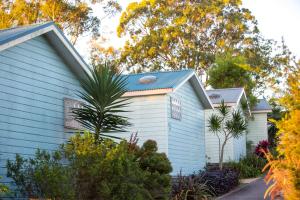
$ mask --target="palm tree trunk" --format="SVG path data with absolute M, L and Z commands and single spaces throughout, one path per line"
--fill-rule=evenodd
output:
M 224 149 L 227 141 L 225 140 L 222 145 L 221 149 L 221 153 L 219 163 L 219 169 L 222 170 L 223 168 L 223 163 Z
M 97 127 L 95 130 L 95 143 L 99 143 L 99 138 L 100 140 L 99 136 L 100 138 L 100 131 Z

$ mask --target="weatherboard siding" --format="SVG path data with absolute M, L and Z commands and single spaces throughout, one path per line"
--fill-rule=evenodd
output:
M 208 122 L 209 118 L 213 113 L 215 114 L 219 113 L 215 110 L 206 110 L 205 113 L 205 135 L 206 159 L 207 163 L 218 163 L 219 161 L 219 141 L 217 136 L 209 130 L 209 126 Z M 231 138 L 227 143 L 225 147 L 223 160 L 226 161 L 233 160 L 234 158 L 233 151 L 234 153 L 233 146 L 233 141 Z M 224 140 L 224 138 L 222 134 L 219 134 L 220 140 L 221 138 L 221 144 Z
M 195 92 L 189 81 L 184 84 L 178 90 L 168 95 L 167 103 L 168 107 L 168 156 L 172 164 L 173 170 L 172 175 L 177 175 L 181 170 L 183 174 L 190 174 L 198 171 L 202 169 L 205 165 L 205 152 L 204 113 L 203 106 L 200 101 Z M 180 99 L 181 103 L 181 112 L 182 116 L 181 120 L 176 120 L 171 117 L 171 107 L 170 98 L 173 97 Z
M 16 153 L 26 157 L 34 155 L 35 151 L 39 148 L 51 151 L 54 150 L 68 138 L 74 132 L 71 130 L 64 129 L 64 97 L 76 99 L 76 91 L 80 90 L 79 82 L 77 78 L 70 69 L 43 36 L 40 36 L 0 52 L 0 149 L 0 176 L 6 176 L 5 164 L 7 159 L 13 159 Z
M 268 140 L 268 136 L 267 117 L 267 113 L 253 113 L 253 119 L 250 119 L 248 123 L 248 130 L 247 139 L 248 141 L 252 141 L 254 146 L 255 145 L 258 144 L 259 141 L 264 140 Z
M 209 126 L 208 121 L 210 116 L 214 113 L 214 114 L 218 114 L 218 110 L 206 110 L 205 113 L 205 121 L 206 125 L 205 130 L 205 134 L 206 156 L 206 161 L 209 163 L 218 163 L 219 161 L 219 141 L 217 136 L 209 130 Z M 232 138 L 227 141 L 224 152 L 223 159 L 224 162 L 233 161 L 238 161 L 238 160 L 246 155 L 246 133 L 244 133 L 238 138 Z M 221 138 L 221 144 L 223 143 L 224 139 L 223 133 L 219 133 L 219 137 Z M 236 108 L 232 107 L 230 111 L 232 113 Z
M 159 152 L 163 152 L 168 154 L 167 123 L 167 118 L 166 114 L 167 112 L 166 95 L 152 95 L 150 96 L 145 96 L 131 97 L 129 101 L 130 103 L 127 109 L 125 110 L 129 111 L 121 115 L 128 117 L 131 124 L 132 125 L 126 128 L 126 132 L 116 133 L 110 133 L 111 135 L 126 139 L 129 139 L 131 135 L 136 133 L 139 139 L 138 144 L 141 145 L 147 140 L 155 140 L 157 143 Z

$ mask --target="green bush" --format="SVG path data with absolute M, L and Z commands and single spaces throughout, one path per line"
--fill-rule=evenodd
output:
M 238 162 L 229 162 L 226 167 L 233 168 L 235 171 L 236 169 L 239 173 L 239 177 L 242 178 L 253 178 L 258 176 L 262 174 L 262 170 L 266 164 L 266 160 L 263 158 L 261 158 L 253 154 L 250 154 L 243 158 Z
M 15 161 L 7 161 L 7 176 L 13 179 L 17 187 L 16 194 L 26 197 L 35 198 L 65 199 L 74 199 L 74 193 L 71 182 L 72 176 L 68 167 L 63 165 L 61 162 L 62 157 L 60 152 L 58 151 L 51 154 L 45 151 L 37 150 L 35 158 L 25 159 L 18 155 L 16 155 Z
M 44 151 L 38 151 L 35 158 L 26 160 L 17 155 L 16 161 L 9 161 L 7 165 L 8 169 L 8 176 L 14 180 L 19 190 L 23 196 L 34 198 L 67 199 L 95 199 L 104 200 L 108 199 L 112 200 L 145 199 L 168 199 L 170 191 L 170 184 L 171 178 L 169 174 L 172 169 L 170 163 L 165 154 L 157 153 L 157 146 L 155 141 L 148 141 L 140 148 L 134 143 L 123 141 L 119 144 L 109 139 L 105 139 L 100 143 L 95 143 L 95 135 L 86 132 L 84 135 L 76 135 L 71 138 L 68 143 L 64 144 L 60 150 L 51 155 Z
M 0 196 L 3 194 L 10 192 L 9 191 L 8 187 L 5 185 L 1 183 L 0 184 Z M 0 177 L 0 181 L 2 179 L 1 175 Z

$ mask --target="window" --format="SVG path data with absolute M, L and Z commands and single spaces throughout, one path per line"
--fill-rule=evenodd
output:
M 172 97 L 170 98 L 171 108 L 171 118 L 178 120 L 181 120 L 182 119 L 181 108 L 181 103 L 180 99 Z
M 74 129 L 83 129 L 82 125 L 77 121 L 76 121 L 74 116 L 72 112 L 72 109 L 75 108 L 80 108 L 82 106 L 82 102 L 81 102 L 77 100 L 66 98 L 64 98 L 64 124 L 65 128 Z

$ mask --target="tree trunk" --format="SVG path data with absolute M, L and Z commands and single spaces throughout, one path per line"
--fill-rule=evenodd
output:
M 223 168 L 223 160 L 224 150 L 226 143 L 226 139 L 222 145 L 221 149 L 221 153 L 219 163 L 219 169 L 222 170 Z
M 95 130 L 95 143 L 98 144 L 99 144 L 100 135 L 100 131 L 97 127 Z

